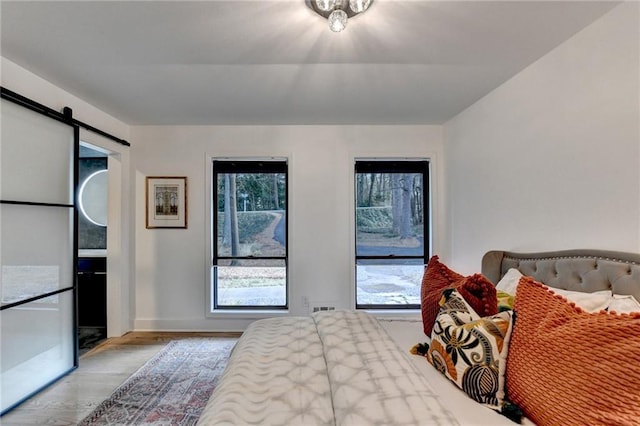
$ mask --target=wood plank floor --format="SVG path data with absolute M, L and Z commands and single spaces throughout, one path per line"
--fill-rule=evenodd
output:
M 133 373 L 170 341 L 196 337 L 239 337 L 241 333 L 186 332 L 182 333 L 164 332 L 131 332 L 121 337 L 108 339 L 82 356 L 77 369 L 0 418 L 0 425 L 7 426 L 53 425 L 59 426 L 75 425 L 90 413 Z

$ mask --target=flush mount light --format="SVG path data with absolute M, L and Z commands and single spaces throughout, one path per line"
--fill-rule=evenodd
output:
M 346 28 L 348 19 L 366 11 L 374 1 L 372 0 L 306 0 L 306 4 L 317 13 L 328 20 L 329 28 L 335 32 L 339 32 Z

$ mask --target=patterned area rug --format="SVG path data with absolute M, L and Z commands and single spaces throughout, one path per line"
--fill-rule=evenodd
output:
M 237 339 L 227 338 L 194 338 L 171 342 L 116 389 L 110 397 L 99 405 L 92 413 L 79 423 L 79 426 L 90 425 L 152 425 L 157 426 L 182 425 L 195 425 L 217 383 L 218 379 L 226 365 L 228 357 Z

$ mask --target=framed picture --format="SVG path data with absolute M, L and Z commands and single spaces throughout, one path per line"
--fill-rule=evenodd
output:
M 146 228 L 187 228 L 187 177 L 165 177 L 151 176 L 146 178 Z

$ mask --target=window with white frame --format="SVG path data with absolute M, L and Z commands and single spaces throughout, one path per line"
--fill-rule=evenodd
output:
M 212 233 L 213 248 L 212 271 L 212 310 L 237 309 L 287 309 L 287 161 L 223 161 L 213 160 L 213 202 Z
M 356 309 L 419 309 L 421 280 L 429 257 L 428 220 L 429 216 L 429 162 L 425 160 L 382 161 L 378 160 L 355 160 L 355 229 Z

